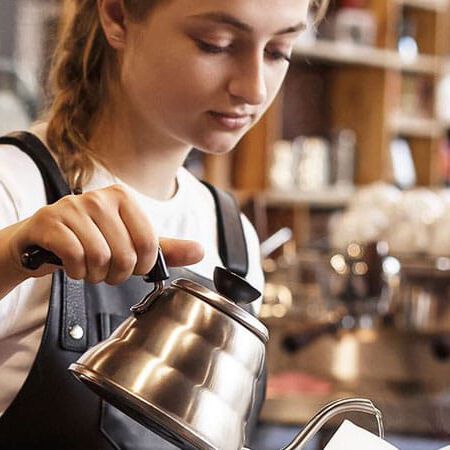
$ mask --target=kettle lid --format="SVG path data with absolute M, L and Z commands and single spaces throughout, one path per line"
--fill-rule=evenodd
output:
M 259 320 L 227 298 L 197 283 L 183 278 L 179 278 L 172 282 L 172 286 L 179 288 L 199 298 L 215 308 L 223 312 L 237 321 L 258 336 L 265 345 L 269 341 L 269 334 L 267 328 Z

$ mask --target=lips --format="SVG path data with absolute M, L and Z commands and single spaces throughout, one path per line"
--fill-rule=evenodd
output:
M 215 121 L 225 129 L 234 130 L 240 129 L 250 125 L 253 119 L 253 116 L 249 114 L 226 113 L 214 111 L 210 111 L 209 114 Z

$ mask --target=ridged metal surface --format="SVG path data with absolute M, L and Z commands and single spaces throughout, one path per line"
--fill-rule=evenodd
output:
M 146 313 L 127 319 L 110 337 L 87 352 L 70 368 L 76 376 L 114 404 L 140 421 L 157 431 L 161 427 L 170 430 L 183 442 L 199 449 L 236 450 L 242 448 L 245 439 L 244 430 L 253 401 L 255 386 L 263 367 L 265 348 L 261 335 L 264 331 L 264 325 L 259 331 L 252 331 L 252 326 L 243 326 L 242 320 L 249 316 L 251 325 L 255 319 L 239 308 L 240 318 L 233 317 L 211 303 L 179 288 L 173 287 L 166 290 L 156 298 Z M 191 291 L 194 286 L 189 282 Z

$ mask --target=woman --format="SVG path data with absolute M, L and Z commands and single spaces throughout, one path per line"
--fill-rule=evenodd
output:
M 247 277 L 248 281 L 262 291 L 263 284 L 256 234 L 247 220 L 236 215 L 237 241 L 218 244 L 216 209 L 220 207 L 209 190 L 181 167 L 192 146 L 215 155 L 229 151 L 265 112 L 277 94 L 288 68 L 293 43 L 305 26 L 310 0 L 69 0 L 65 6 L 65 23 L 58 43 L 53 71 L 53 100 L 44 123 L 34 126 L 29 134 L 16 135 L 3 140 L 0 155 L 0 344 L 0 448 L 141 448 L 162 449 L 174 447 L 134 423 L 69 378 L 66 367 L 90 345 L 105 337 L 126 314 L 130 305 L 147 289 L 130 276 L 146 274 L 153 265 L 160 245 L 170 266 L 192 265 L 192 273 L 210 279 L 215 265 L 224 265 Z M 32 272 L 21 265 L 21 254 L 32 244 L 54 252 L 62 261 L 64 272 L 49 263 Z M 235 259 L 225 261 L 227 247 L 235 245 Z M 48 161 L 49 151 L 58 166 Z

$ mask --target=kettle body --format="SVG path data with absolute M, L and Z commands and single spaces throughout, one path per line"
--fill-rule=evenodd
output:
M 257 384 L 263 374 L 266 344 L 268 340 L 268 331 L 262 323 L 227 297 L 186 279 L 177 279 L 167 289 L 162 282 L 156 283 L 156 288 L 132 309 L 134 315 L 125 320 L 108 339 L 91 348 L 68 368 L 82 382 L 107 401 L 168 441 L 185 450 L 244 450 L 245 430 L 255 401 Z M 381 413 L 369 399 L 350 398 L 336 401 L 324 406 L 283 450 L 303 450 L 315 433 L 334 415 L 352 411 L 376 415 L 381 438 L 383 434 Z M 231 274 L 222 274 L 222 280 L 215 282 L 219 292 L 236 292 L 236 286 L 250 298 L 254 295 L 237 278 L 231 283 Z
M 109 338 L 90 349 L 68 368 L 76 377 L 109 402 L 150 429 L 181 448 L 207 450 L 241 450 L 245 441 L 245 429 L 254 403 L 257 383 L 263 371 L 268 332 L 262 323 L 227 298 L 189 280 L 177 279 L 168 288 L 156 290 L 145 301 L 145 311 L 131 316 L 121 324 Z

